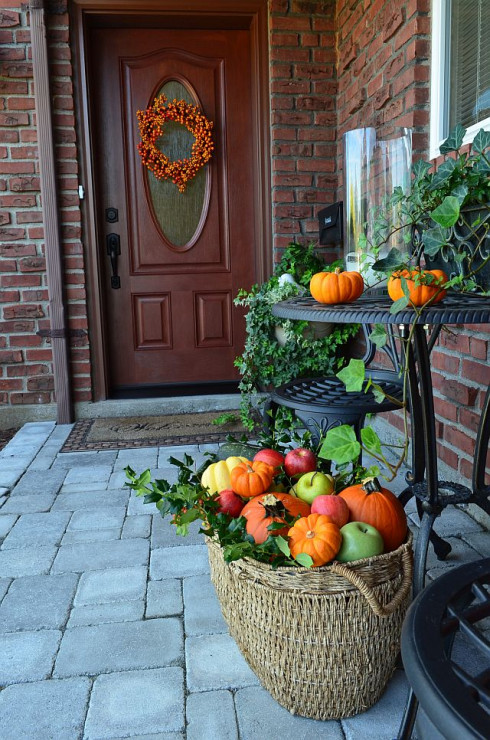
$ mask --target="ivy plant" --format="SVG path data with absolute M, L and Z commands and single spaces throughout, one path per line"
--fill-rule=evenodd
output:
M 338 263 L 327 266 L 316 256 L 312 244 L 307 249 L 293 242 L 285 251 L 271 278 L 261 285 L 254 285 L 250 291 L 240 290 L 234 304 L 246 307 L 246 338 L 243 353 L 234 361 L 242 376 L 239 385 L 241 393 L 241 411 L 242 423 L 251 431 L 256 426 L 255 409 L 262 393 L 296 378 L 333 374 L 343 363 L 340 351 L 350 337 L 358 333 L 358 325 L 336 325 L 329 336 L 316 338 L 312 332 L 309 323 L 305 321 L 282 321 L 273 316 L 272 307 L 276 302 L 307 292 L 312 274 L 324 270 L 333 270 Z M 285 343 L 280 345 L 275 336 L 275 330 L 278 325 L 284 330 Z M 289 281 L 281 280 L 282 275 L 290 276 Z
M 393 248 L 386 257 L 376 260 L 372 267 L 375 272 L 389 274 L 401 270 L 419 266 L 425 258 L 428 262 L 441 256 L 449 264 L 457 268 L 446 286 L 460 290 L 484 292 L 479 284 L 482 272 L 490 261 L 490 251 L 488 247 L 490 224 L 490 132 L 480 129 L 470 146 L 462 147 L 466 130 L 459 124 L 440 146 L 442 161 L 436 166 L 427 161 L 419 160 L 413 164 L 411 190 L 407 195 L 397 186 L 389 199 L 389 206 L 377 213 L 372 241 L 363 236 L 363 248 L 378 255 L 395 231 L 402 230 L 407 247 L 406 253 Z M 400 215 L 399 222 L 395 226 L 386 216 L 396 206 Z M 453 238 L 455 225 L 466 232 L 463 240 Z

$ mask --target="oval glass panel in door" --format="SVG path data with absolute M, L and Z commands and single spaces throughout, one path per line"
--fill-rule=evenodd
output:
M 187 185 L 186 189 L 182 194 L 171 180 L 159 180 L 147 169 L 148 186 L 154 218 L 170 248 L 180 252 L 191 248 L 198 238 L 204 224 L 209 198 L 209 169 L 206 164 Z M 157 145 L 171 161 L 190 157 L 194 137 L 183 124 L 167 120 L 164 127 L 164 135 L 157 141 Z M 182 82 L 175 80 L 167 80 L 157 92 L 156 96 L 165 95 L 168 101 L 183 100 L 194 105 L 199 105 L 197 99 Z

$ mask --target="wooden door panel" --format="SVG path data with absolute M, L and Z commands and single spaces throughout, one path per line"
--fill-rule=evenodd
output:
M 99 228 L 104 279 L 103 291 L 110 381 L 113 389 L 151 384 L 212 382 L 239 379 L 233 360 L 242 350 L 244 339 L 243 313 L 233 306 L 233 298 L 241 287 L 249 288 L 256 280 L 254 197 L 254 122 L 252 101 L 250 40 L 248 30 L 215 31 L 152 29 L 91 29 L 90 81 Z M 147 108 L 165 83 L 184 86 L 190 97 L 213 123 L 214 153 L 206 168 L 201 211 L 197 215 L 195 233 L 177 245 L 167 236 L 165 218 L 157 214 L 151 197 L 159 183 L 151 182 L 137 151 L 139 139 L 136 111 Z M 121 253 L 118 261 L 121 289 L 110 289 L 110 269 L 105 240 L 109 231 L 120 235 Z M 108 207 L 119 209 L 118 224 L 106 224 L 105 213 Z M 172 191 L 173 212 L 179 214 L 180 202 Z

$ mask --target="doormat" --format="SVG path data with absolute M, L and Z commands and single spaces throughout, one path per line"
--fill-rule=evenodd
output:
M 249 434 L 240 421 L 238 412 L 214 412 L 193 413 L 157 416 L 130 417 L 91 419 L 77 421 L 62 448 L 60 452 L 125 449 L 131 448 L 212 443 L 225 441 L 228 435 L 240 436 Z M 211 423 L 222 413 L 234 414 L 236 420 L 218 426 Z

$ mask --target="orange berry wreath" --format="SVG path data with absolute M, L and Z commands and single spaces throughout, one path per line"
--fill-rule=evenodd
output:
M 213 150 L 211 131 L 213 123 L 204 116 L 195 105 L 190 104 L 183 100 L 168 102 L 163 94 L 155 99 L 152 105 L 144 111 L 137 111 L 138 124 L 142 141 L 137 145 L 143 163 L 159 179 L 171 179 L 178 188 L 180 192 L 184 192 L 188 183 L 209 160 Z M 164 134 L 164 125 L 166 121 L 174 121 L 182 124 L 194 135 L 195 140 L 192 146 L 191 157 L 172 161 L 155 145 L 158 138 Z

